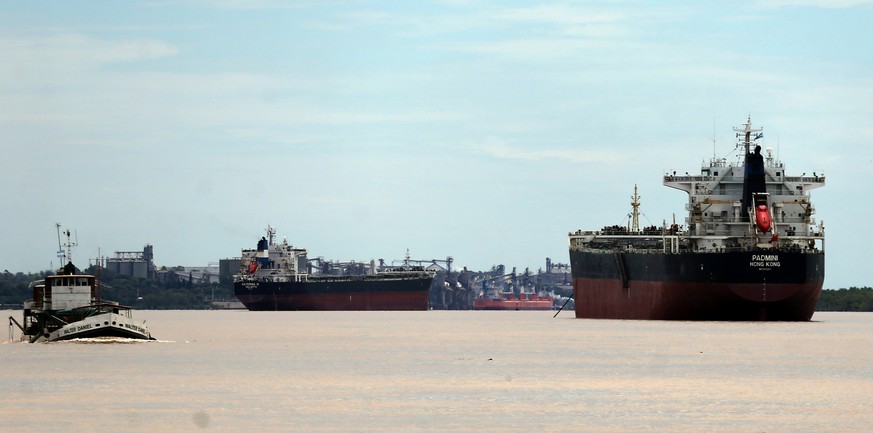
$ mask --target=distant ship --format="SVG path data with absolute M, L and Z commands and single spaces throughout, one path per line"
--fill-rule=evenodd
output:
M 610 226 L 597 231 L 578 231 L 569 235 L 569 249 L 577 318 L 755 321 L 807 321 L 811 319 L 822 288 L 825 274 L 824 225 L 815 223 L 812 217 L 815 211 L 808 191 L 825 185 L 824 174 L 788 176 L 784 165 L 774 157 L 770 148 L 764 156 L 756 142 L 763 136 L 762 129 L 753 129 L 750 118 L 741 128 L 735 128 L 742 160 L 732 164 L 715 157 L 702 167 L 700 175 L 666 173 L 663 179 L 664 185 L 687 192 L 689 196 L 685 225 L 674 224 L 640 229 L 638 222 L 640 200 L 635 190 L 632 200 L 632 222 L 627 226 Z
M 513 296 L 486 298 L 478 298 L 473 300 L 473 310 L 551 310 L 553 307 L 553 298 L 549 296 L 540 297 L 536 295 L 517 298 Z
M 70 231 L 66 230 L 67 242 L 61 245 L 61 252 L 68 263 L 55 274 L 30 284 L 33 291 L 33 299 L 24 302 L 23 319 L 21 324 L 13 317 L 9 317 L 10 327 L 14 324 L 22 331 L 22 338 L 32 343 L 39 342 L 50 342 L 84 338 L 114 337 L 132 339 L 153 340 L 145 321 L 135 320 L 132 316 L 132 308 L 114 302 L 101 299 L 98 280 L 95 276 L 79 273 L 71 262 L 70 248 L 75 245 L 70 239 Z M 60 225 L 58 225 L 59 237 L 60 244 Z
M 293 247 L 286 241 L 276 244 L 274 228 L 267 227 L 267 236 L 259 241 L 256 249 L 243 249 L 241 256 L 241 270 L 234 278 L 234 291 L 237 298 L 250 310 L 315 310 L 319 311 L 338 310 L 428 310 L 429 292 L 435 274 L 421 267 L 403 266 L 374 269 L 369 272 L 340 275 L 331 274 L 311 265 L 307 257 L 307 250 Z
M 525 290 L 526 283 L 520 285 L 514 267 L 512 273 L 483 279 L 481 293 L 473 300 L 472 309 L 477 310 L 552 310 L 554 298 L 547 293 L 537 293 Z M 522 276 L 526 279 L 529 275 L 525 272 Z

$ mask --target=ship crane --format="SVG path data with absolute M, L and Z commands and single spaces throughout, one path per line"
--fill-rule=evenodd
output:
M 503 292 L 501 288 L 494 287 L 493 283 L 499 283 L 499 285 L 509 285 L 513 294 L 521 295 L 527 293 L 524 288 L 530 284 L 531 277 L 529 269 L 525 269 L 525 273 L 519 274 L 514 267 L 512 272 L 506 274 L 482 278 L 473 284 L 482 284 L 482 290 L 483 294 L 492 293 L 492 297 L 497 297 Z M 521 284 L 518 283 L 520 279 Z
M 512 273 L 483 278 L 475 284 L 481 283 L 482 291 L 480 296 L 486 296 L 492 298 L 499 298 L 503 292 L 503 286 L 508 283 L 510 287 L 514 287 L 517 280 L 517 275 L 514 269 Z
M 638 194 L 638 189 L 635 183 L 634 189 L 634 193 L 631 204 L 632 208 L 632 212 L 630 216 L 632 217 L 631 226 L 628 230 L 632 233 L 640 233 L 639 222 L 639 217 L 640 197 Z
M 410 266 L 416 264 L 419 266 L 425 267 L 432 264 L 443 263 L 446 265 L 446 269 L 447 273 L 451 273 L 451 265 L 454 261 L 451 256 L 446 257 L 446 259 L 427 259 L 429 260 L 411 259 L 410 257 L 408 249 L 404 261 L 404 266 Z M 385 268 L 385 263 L 383 259 L 379 259 L 380 264 L 380 268 Z
M 348 261 L 346 262 L 325 260 L 323 257 L 317 257 L 308 260 L 309 267 L 312 268 L 318 269 L 319 273 L 326 275 L 360 275 L 367 274 L 370 264 L 362 261 Z

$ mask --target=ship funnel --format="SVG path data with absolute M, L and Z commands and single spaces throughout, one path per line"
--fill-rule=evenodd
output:
M 752 196 L 756 193 L 766 193 L 766 186 L 764 156 L 761 153 L 761 145 L 755 145 L 753 152 L 752 149 L 753 142 L 764 136 L 761 128 L 753 129 L 751 126 L 751 121 L 749 118 L 742 128 L 733 128 L 738 137 L 742 137 L 739 145 L 745 150 L 743 191 L 742 202 L 742 209 L 746 212 L 751 212 L 754 204 Z
M 760 146 L 756 146 L 754 153 L 747 153 L 745 159 L 743 191 L 742 205 L 744 209 L 750 209 L 755 203 L 752 197 L 756 194 L 766 194 L 766 185 L 764 161 L 760 151 Z

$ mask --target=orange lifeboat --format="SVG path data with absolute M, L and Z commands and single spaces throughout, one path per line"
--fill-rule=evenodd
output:
M 257 260 L 252 260 L 248 268 L 248 272 L 251 274 L 255 273 L 259 266 Z
M 766 233 L 770 230 L 771 226 L 771 220 L 770 216 L 769 211 L 766 205 L 761 204 L 757 206 L 755 213 L 755 218 L 757 227 L 764 233 Z

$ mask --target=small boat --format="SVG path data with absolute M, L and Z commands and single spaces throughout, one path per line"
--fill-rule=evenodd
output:
M 24 302 L 23 311 L 23 320 L 20 324 L 14 317 L 9 317 L 10 328 L 14 323 L 22 332 L 22 339 L 31 342 L 49 342 L 85 338 L 111 337 L 154 341 L 144 321 L 136 320 L 132 317 L 132 308 L 110 301 L 101 300 L 98 280 L 95 276 L 79 273 L 70 258 L 69 248 L 75 245 L 69 241 L 70 230 L 66 230 L 68 242 L 61 246 L 67 264 L 54 275 L 47 276 L 44 280 L 34 281 L 30 286 L 33 291 L 33 299 Z

